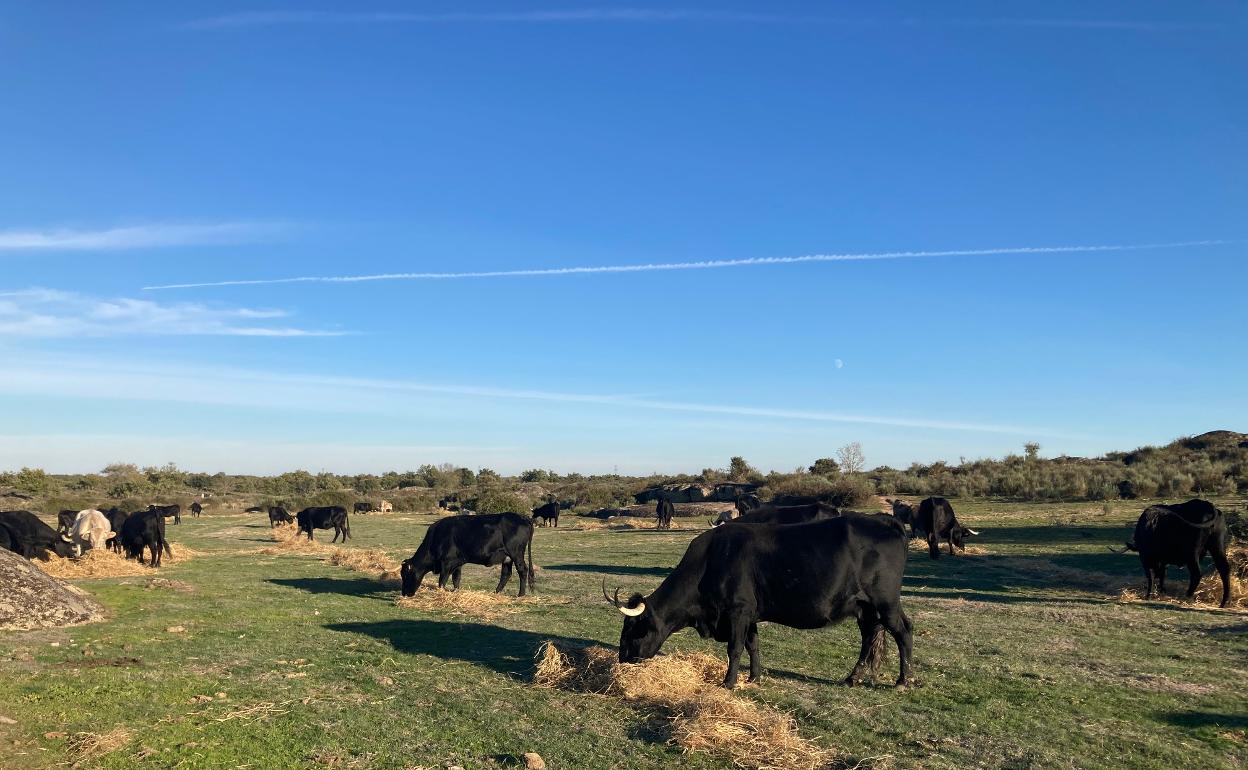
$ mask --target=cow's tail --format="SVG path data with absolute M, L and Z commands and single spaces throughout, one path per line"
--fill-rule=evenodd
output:
M 882 624 L 876 626 L 871 642 L 866 661 L 866 664 L 870 672 L 874 675 L 880 668 L 883 662 L 884 656 L 886 651 L 885 628 Z
M 527 559 L 528 581 L 531 589 L 535 588 L 536 581 L 532 555 L 532 534 L 531 532 L 527 544 Z

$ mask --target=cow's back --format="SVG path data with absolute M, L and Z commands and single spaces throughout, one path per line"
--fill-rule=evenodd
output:
M 933 496 L 925 499 L 920 503 L 916 516 L 916 522 L 921 530 L 941 536 L 946 536 L 955 519 L 952 506 L 946 498 Z
M 1137 521 L 1134 543 L 1142 559 L 1147 562 L 1161 561 L 1173 564 L 1184 564 L 1192 554 L 1202 555 L 1211 541 L 1224 549 L 1228 533 L 1224 516 L 1221 511 L 1207 501 L 1198 499 L 1179 504 L 1148 506 Z
M 735 523 L 748 524 L 759 524 L 790 525 L 811 522 L 822 519 L 833 518 L 839 515 L 839 510 L 832 506 L 817 502 L 811 504 L 795 506 L 763 506 L 742 514 L 735 519 Z

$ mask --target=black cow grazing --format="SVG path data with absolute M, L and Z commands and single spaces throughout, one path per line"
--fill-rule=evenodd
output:
M 353 506 L 353 512 L 358 513 L 365 514 L 373 512 L 380 512 L 380 507 L 374 503 L 368 502 L 356 502 Z
M 495 593 L 502 592 L 510 580 L 513 564 L 519 575 L 519 596 L 525 596 L 527 587 L 535 587 L 532 559 L 532 542 L 534 527 L 532 520 L 517 513 L 504 513 L 446 517 L 432 524 L 414 555 L 401 564 L 402 596 L 413 596 L 419 588 L 426 574 L 435 570 L 439 573 L 438 586 L 444 588 L 449 577 L 454 588 L 459 589 L 462 565 L 470 563 L 487 566 L 502 565 L 500 579 Z
M 765 524 L 778 525 L 807 523 L 823 519 L 841 516 L 841 511 L 835 507 L 824 503 L 812 503 L 807 505 L 787 506 L 776 506 L 768 505 L 757 508 L 735 518 L 734 523 L 749 524 Z
M 111 531 L 115 533 L 114 537 L 105 542 L 105 546 L 116 553 L 120 554 L 122 550 L 122 544 L 118 536 L 122 530 L 122 526 L 130 514 L 119 509 L 114 506 L 101 512 L 109 519 Z
M 58 526 L 56 531 L 59 533 L 69 535 L 79 511 L 70 510 L 66 510 L 61 510 L 58 514 Z
M 295 523 L 295 519 L 285 508 L 278 506 L 268 508 L 268 513 L 271 529 L 281 524 Z
M 656 508 L 657 529 L 670 529 L 675 510 L 673 503 L 669 500 L 665 498 L 661 498 L 657 501 Z
M 143 548 L 151 548 L 151 566 L 160 567 L 162 551 L 172 554 L 165 536 L 165 517 L 160 510 L 150 510 L 135 512 L 126 518 L 117 537 L 125 551 L 127 558 L 135 558 L 143 565 Z
M 328 529 L 333 528 L 335 532 L 332 542 L 336 542 L 341 535 L 343 542 L 350 538 L 350 532 L 349 521 L 346 509 L 341 506 L 307 507 L 295 514 L 299 532 L 306 532 L 309 540 L 313 540 L 313 529 Z
M 539 518 L 542 519 L 541 526 L 549 526 L 553 520 L 553 526 L 558 527 L 558 523 L 560 508 L 559 502 L 549 502 L 532 510 L 532 520 L 536 522 Z
M 819 628 L 852 616 L 858 619 L 861 633 L 860 658 L 845 683 L 859 683 L 871 665 L 876 638 L 887 628 L 899 648 L 900 670 L 897 686 L 911 682 L 912 623 L 902 610 L 900 593 L 908 542 L 903 528 L 889 517 L 852 514 L 805 524 L 777 526 L 746 526 L 729 523 L 696 536 L 675 569 L 649 597 L 634 593 L 627 601 L 607 597 L 604 580 L 603 595 L 626 616 L 620 640 L 619 661 L 629 663 L 653 657 L 672 633 L 691 626 L 702 636 L 727 643 L 729 664 L 723 685 L 731 689 L 737 682 L 742 650 L 749 651 L 751 682 L 761 675 L 757 623 L 770 622 L 801 629 Z
M 180 516 L 181 506 L 177 504 L 167 505 L 159 505 L 149 504 L 147 511 L 160 513 L 164 518 L 173 517 L 175 525 L 180 524 Z
M 1193 596 L 1201 579 L 1200 559 L 1206 554 L 1210 556 L 1221 579 L 1223 588 L 1220 607 L 1227 608 L 1231 597 L 1230 574 L 1227 549 L 1231 540 L 1226 515 L 1207 500 L 1193 499 L 1181 504 L 1148 506 L 1136 523 L 1134 537 L 1119 554 L 1129 550 L 1137 551 L 1147 579 L 1146 599 L 1152 598 L 1154 575 L 1156 576 L 1158 595 L 1164 595 L 1167 565 L 1185 566 L 1189 574 L 1188 598 Z
M 38 556 L 41 551 L 51 551 L 62 557 L 68 557 L 74 553 L 71 541 L 67 535 L 60 534 L 30 511 L 0 511 L 0 524 L 8 531 L 9 549 L 29 559 Z
M 761 501 L 757 495 L 751 494 L 745 494 L 738 497 L 734 502 L 735 507 L 739 515 L 745 514 L 762 506 Z
M 202 514 L 203 508 L 200 502 L 196 501 L 190 504 L 189 509 L 192 516 L 198 518 Z
M 966 535 L 979 535 L 979 532 L 965 527 L 958 522 L 950 503 L 944 497 L 928 497 L 921 502 L 915 515 L 913 526 L 926 532 L 931 559 L 939 559 L 939 544 L 941 539 L 948 540 L 950 556 L 955 555 L 954 547 L 965 550 L 964 542 Z

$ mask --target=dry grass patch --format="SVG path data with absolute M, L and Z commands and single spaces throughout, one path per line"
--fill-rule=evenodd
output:
M 400 564 L 380 549 L 335 548 L 329 559 L 331 563 L 355 571 L 370 574 L 385 586 L 391 588 L 397 588 L 401 583 Z
M 462 589 L 455 591 L 448 591 L 426 585 L 410 597 L 399 596 L 395 601 L 396 606 L 428 612 L 432 611 L 481 619 L 492 619 L 508 614 L 518 613 L 520 609 L 519 602 L 528 600 L 503 594 Z
M 1156 595 L 1150 601 L 1173 602 L 1215 609 L 1219 608 L 1222 595 L 1222 583 L 1220 577 L 1215 570 L 1204 575 L 1193 598 L 1189 600 L 1183 595 L 1186 591 L 1187 579 L 1171 580 L 1168 589 L 1170 593 L 1160 596 Z M 1248 546 L 1234 542 L 1228 550 L 1228 559 L 1230 563 L 1230 581 L 1231 597 L 1228 608 L 1234 610 L 1248 610 Z M 1133 587 L 1124 587 L 1114 597 L 1119 603 L 1132 603 L 1145 601 L 1139 590 Z
M 133 738 L 129 730 L 121 726 L 117 726 L 113 730 L 103 733 L 79 732 L 70 737 L 67 743 L 67 747 L 74 759 L 70 767 L 77 768 L 88 762 L 119 750 L 129 744 Z
M 670 721 L 670 741 L 687 752 L 700 752 L 732 761 L 733 765 L 748 770 L 823 770 L 843 766 L 836 753 L 799 736 L 793 716 L 727 691 L 719 686 L 727 665 L 715 657 L 698 653 L 681 653 L 659 656 L 637 664 L 619 664 L 613 651 L 597 646 L 581 649 L 559 649 L 553 642 L 545 642 L 538 653 L 534 685 L 611 696 L 641 706 L 663 709 Z

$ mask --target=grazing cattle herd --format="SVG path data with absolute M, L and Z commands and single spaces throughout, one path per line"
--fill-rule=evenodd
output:
M 692 539 L 679 563 L 653 592 L 620 599 L 620 589 L 610 596 L 604 579 L 602 594 L 624 617 L 619 646 L 619 661 L 629 664 L 655 656 L 670 635 L 687 627 L 727 645 L 728 668 L 722 685 L 732 688 L 738 680 L 742 654 L 749 653 L 749 680 L 761 675 L 757 625 L 765 621 L 800 629 L 815 629 L 853 617 L 861 632 L 860 656 L 844 682 L 855 685 L 865 676 L 887 632 L 899 651 L 898 687 L 910 683 L 914 627 L 901 605 L 901 589 L 910 540 L 923 533 L 931 560 L 940 559 L 940 543 L 947 543 L 950 557 L 965 549 L 965 538 L 981 534 L 959 522 L 948 499 L 930 496 L 915 506 L 891 499 L 892 513 L 858 513 L 820 502 L 789 505 L 765 504 L 752 494 L 744 495 Z M 550 501 L 525 514 L 511 513 L 448 515 L 429 526 L 416 552 L 401 563 L 402 596 L 413 596 L 431 571 L 438 574 L 438 587 L 458 589 L 463 565 L 502 566 L 496 592 L 502 592 L 516 571 L 520 597 L 535 587 L 533 541 L 535 526 L 557 526 L 563 502 Z M 159 568 L 163 554 L 172 555 L 165 529 L 167 517 L 180 522 L 180 505 L 152 505 L 129 514 L 116 508 L 58 512 L 55 530 L 30 511 L 0 511 L 0 546 L 32 559 L 46 551 L 65 558 L 108 546 L 132 559 Z M 1210 556 L 1222 583 L 1221 607 L 1227 607 L 1231 597 L 1228 555 L 1230 532 L 1226 515 L 1209 501 L 1196 499 L 1181 504 L 1148 506 L 1137 520 L 1133 539 L 1117 552 L 1137 551 L 1147 580 L 1147 598 L 1164 593 L 1167 564 L 1185 567 L 1189 576 L 1188 597 L 1194 594 L 1202 576 L 1200 560 Z M 267 513 L 271 527 L 292 523 L 312 541 L 314 529 L 334 529 L 333 542 L 352 538 L 345 506 L 309 506 L 292 515 L 284 507 L 254 507 L 246 510 Z M 660 495 L 654 510 L 658 529 L 670 529 L 676 510 L 672 501 Z M 371 503 L 356 503 L 357 514 L 384 510 Z M 198 501 L 188 508 L 195 517 L 204 510 Z

